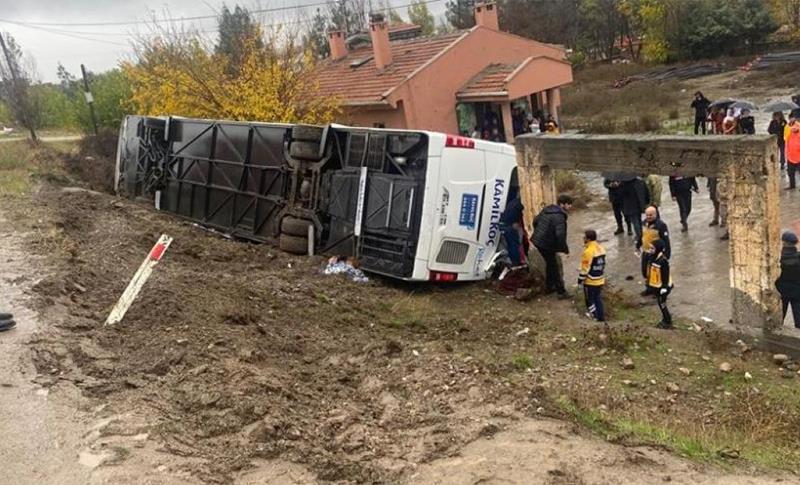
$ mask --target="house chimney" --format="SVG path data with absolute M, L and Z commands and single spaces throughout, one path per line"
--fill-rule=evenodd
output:
M 346 56 L 348 53 L 345 40 L 345 33 L 342 31 L 331 31 L 327 32 L 331 59 L 336 60 L 340 59 Z
M 374 58 L 378 69 L 383 69 L 392 63 L 392 55 L 388 30 L 388 25 L 382 14 L 373 14 L 370 18 L 370 35 L 373 48 Z
M 494 2 L 484 2 L 476 4 L 475 9 L 475 17 L 476 25 L 485 27 L 494 30 L 499 30 L 499 24 L 497 8 L 497 4 Z

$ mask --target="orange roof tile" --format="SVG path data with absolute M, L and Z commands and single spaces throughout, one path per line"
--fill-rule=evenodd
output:
M 393 61 L 391 65 L 380 72 L 376 67 L 371 46 L 355 49 L 339 60 L 325 60 L 318 69 L 318 78 L 321 94 L 340 97 L 345 105 L 358 103 L 381 102 L 383 93 L 399 85 L 411 74 L 444 50 L 466 33 L 462 32 L 391 42 Z M 368 59 L 364 64 L 358 67 L 351 67 L 352 63 Z
M 518 68 L 520 64 L 490 64 L 470 80 L 458 91 L 458 95 L 480 94 L 493 93 L 500 93 L 506 91 L 506 79 Z

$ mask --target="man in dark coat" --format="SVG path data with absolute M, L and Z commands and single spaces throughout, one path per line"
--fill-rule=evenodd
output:
M 644 181 L 637 177 L 635 177 L 622 183 L 622 197 L 623 213 L 627 221 L 629 221 L 633 227 L 634 232 L 637 239 L 641 238 L 642 228 L 641 217 L 649 199 L 649 192 Z
M 614 174 L 604 174 L 604 187 L 608 190 L 609 200 L 611 202 L 612 208 L 617 226 L 614 235 L 624 234 L 625 230 L 623 228 L 623 202 L 622 182 L 615 177 Z M 629 234 L 632 233 L 630 220 L 626 220 L 627 229 Z
M 677 175 L 669 177 L 669 187 L 672 200 L 677 202 L 679 208 L 680 220 L 682 227 L 681 232 L 688 232 L 688 218 L 691 212 L 692 206 L 692 192 L 699 193 L 699 188 L 695 177 L 685 177 Z
M 521 201 L 519 193 L 513 194 L 504 211 L 500 217 L 500 226 L 505 242 L 512 268 L 520 267 L 524 258 L 524 252 L 522 246 L 523 231 L 522 229 L 524 208 Z
M 781 296 L 783 312 L 784 321 L 789 307 L 791 306 L 795 327 L 800 329 L 800 255 L 797 250 L 798 238 L 796 234 L 790 231 L 785 231 L 782 236 L 783 246 L 780 259 L 781 269 L 781 273 L 775 284 L 777 289 Z
M 708 109 L 711 102 L 699 91 L 695 93 L 695 97 L 690 106 L 695 110 L 694 130 L 694 134 L 699 134 L 700 127 L 702 129 L 702 133 L 706 135 L 706 121 L 708 114 Z
M 568 298 L 569 296 L 566 291 L 558 253 L 568 254 L 567 235 L 567 225 L 568 211 L 572 208 L 573 198 L 567 194 L 558 195 L 557 204 L 547 206 L 534 218 L 533 225 L 534 229 L 533 236 L 533 243 L 544 259 L 546 266 L 546 286 L 547 292 L 556 292 L 560 298 Z

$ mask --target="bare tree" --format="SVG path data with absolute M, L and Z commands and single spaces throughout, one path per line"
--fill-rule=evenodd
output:
M 38 140 L 35 129 L 37 124 L 37 118 L 29 91 L 33 78 L 32 69 L 23 64 L 23 56 L 21 48 L 12 36 L 7 33 L 0 33 L 0 45 L 3 55 L 0 65 L 0 96 L 8 106 L 15 121 L 30 131 L 30 135 L 33 142 Z

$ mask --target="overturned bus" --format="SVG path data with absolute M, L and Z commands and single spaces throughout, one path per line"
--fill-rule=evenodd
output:
M 513 146 L 432 132 L 351 127 L 335 125 L 319 126 L 128 116 L 122 123 L 118 149 L 115 185 L 118 195 L 152 202 L 157 209 L 181 216 L 234 237 L 273 244 L 287 252 L 304 254 L 312 252 L 356 257 L 365 271 L 411 281 L 460 281 L 485 279 L 502 253 L 499 219 L 510 196 L 517 192 L 516 158 Z

